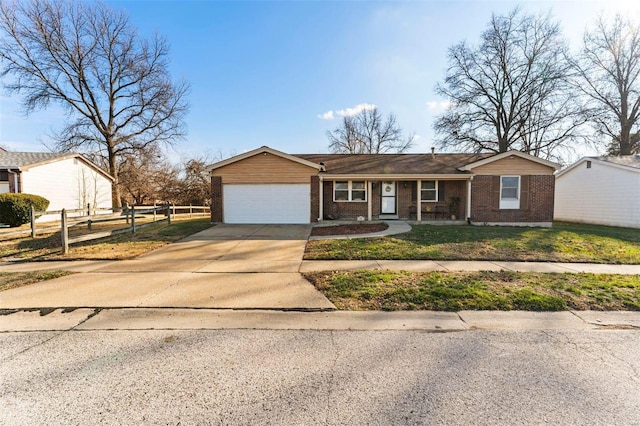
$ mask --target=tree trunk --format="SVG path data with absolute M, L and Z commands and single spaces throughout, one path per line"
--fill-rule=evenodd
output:
M 619 143 L 619 155 L 631 155 L 631 146 L 632 148 L 631 139 L 631 127 L 626 122 L 621 125 L 621 131 Z
M 112 187 L 112 207 L 122 207 L 120 192 L 117 160 L 112 141 L 108 139 L 107 142 L 108 154 L 109 172 L 114 179 Z

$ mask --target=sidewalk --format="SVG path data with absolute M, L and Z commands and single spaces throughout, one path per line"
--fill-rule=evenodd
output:
M 620 274 L 625 275 L 640 274 L 640 265 L 624 265 L 602 264 L 576 263 L 528 262 L 482 261 L 442 261 L 420 260 L 306 260 L 301 263 L 300 272 L 332 271 L 345 270 L 372 270 L 376 269 L 387 270 L 398 270 L 418 272 L 443 271 L 495 271 L 506 270 L 520 272 L 563 273 L 585 273 L 608 274 Z
M 253 310 L 241 310 L 153 308 L 101 309 L 80 308 L 66 311 L 59 309 L 51 311 L 26 310 L 8 311 L 0 317 L 0 332 L 90 330 L 210 330 L 233 329 L 370 331 L 395 330 L 415 330 L 429 332 L 454 332 L 479 330 L 510 331 L 574 330 L 623 329 L 640 329 L 640 312 L 563 311 L 559 312 L 488 311 L 437 312 L 431 311 L 401 311 L 393 312 L 363 311 L 304 312 Z
M 400 270 L 418 272 L 443 271 L 495 271 L 506 270 L 520 272 L 535 272 L 615 274 L 627 275 L 640 274 L 640 265 L 574 263 L 528 262 L 484 261 L 448 261 L 416 260 L 303 260 L 299 272 L 333 271 L 342 270 L 356 270 L 360 269 L 369 270 L 377 269 L 390 270 Z M 56 270 L 64 270 L 74 272 L 90 272 L 112 265 L 124 265 L 132 261 L 88 261 L 16 262 L 0 262 L 0 272 L 22 272 Z

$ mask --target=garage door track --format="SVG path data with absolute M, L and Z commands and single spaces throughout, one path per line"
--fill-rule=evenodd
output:
M 133 260 L 112 262 L 91 272 L 74 275 L 6 291 L 0 293 L 0 308 L 87 307 L 160 307 L 320 310 L 336 309 L 328 300 L 300 275 L 299 270 L 311 227 L 307 225 L 218 225 Z

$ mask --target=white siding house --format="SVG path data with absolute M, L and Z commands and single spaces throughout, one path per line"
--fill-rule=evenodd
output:
M 580 222 L 616 226 L 640 228 L 640 156 L 633 156 L 615 157 L 586 157 L 558 173 L 556 177 L 555 205 L 554 220 Z
M 35 194 L 50 200 L 48 210 L 74 209 L 86 208 L 89 204 L 92 208 L 109 208 L 112 204 L 112 191 L 113 178 L 89 160 L 79 154 L 40 153 L 36 152 L 0 152 L 0 193 L 6 192 Z

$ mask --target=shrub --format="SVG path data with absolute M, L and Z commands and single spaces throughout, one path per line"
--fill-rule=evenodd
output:
M 17 193 L 0 194 L 0 222 L 13 227 L 19 226 L 30 222 L 30 207 L 33 206 L 36 211 L 45 211 L 49 205 L 49 200 L 37 195 Z

